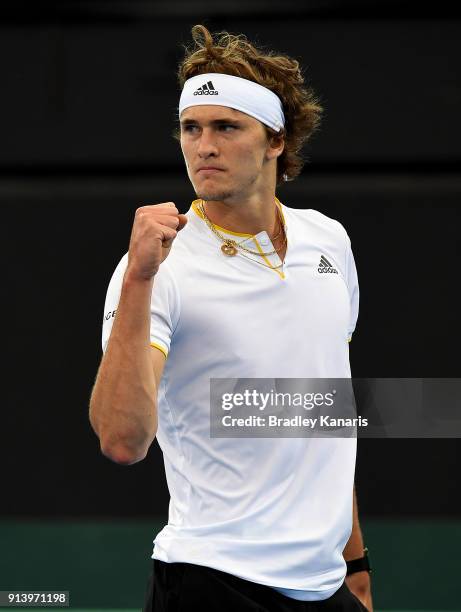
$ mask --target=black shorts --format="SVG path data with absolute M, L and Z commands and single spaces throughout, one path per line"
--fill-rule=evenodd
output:
M 320 601 L 308 602 L 292 599 L 267 586 L 258 584 L 212 568 L 188 563 L 168 563 L 154 559 L 143 612 L 186 612 L 199 610 L 201 612 L 341 612 L 368 612 L 366 608 L 348 588 L 345 582 L 330 598 Z

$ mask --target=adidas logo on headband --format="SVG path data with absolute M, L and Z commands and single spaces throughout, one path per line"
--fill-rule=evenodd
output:
M 214 89 L 213 82 L 209 81 L 197 89 L 194 93 L 194 96 L 199 95 L 218 95 L 218 91 Z

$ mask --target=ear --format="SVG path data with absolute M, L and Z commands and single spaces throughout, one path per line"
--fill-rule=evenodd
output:
M 282 154 L 285 145 L 284 134 L 278 135 L 274 135 L 270 134 L 268 141 L 268 146 L 266 154 L 268 159 L 273 159 L 278 157 Z

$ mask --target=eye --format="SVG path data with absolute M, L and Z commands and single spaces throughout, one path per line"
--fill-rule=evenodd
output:
M 236 127 L 238 126 L 231 124 L 222 124 L 218 127 L 222 131 L 231 131 L 238 128 Z M 228 129 L 229 128 L 231 129 Z
M 194 133 L 195 130 L 199 128 L 198 127 L 197 125 L 189 124 L 185 124 L 187 125 L 183 125 L 182 128 L 183 132 L 192 133 Z

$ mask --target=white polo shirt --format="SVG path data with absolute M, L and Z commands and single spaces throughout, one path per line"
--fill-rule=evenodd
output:
M 150 338 L 152 346 L 167 355 L 164 372 L 158 392 L 158 442 L 162 450 L 170 496 L 168 524 L 155 536 L 152 558 L 168 562 L 185 562 L 208 566 L 260 584 L 271 586 L 294 599 L 319 600 L 328 598 L 341 586 L 347 570 L 342 554 L 351 532 L 356 438 L 210 438 L 210 378 L 350 378 L 349 343 L 358 315 L 359 292 L 356 270 L 349 238 L 342 224 L 313 209 L 297 210 L 276 202 L 283 214 L 288 244 L 283 268 L 272 269 L 239 255 L 228 257 L 221 252 L 221 243 L 205 223 L 195 201 L 187 213 L 188 223 L 178 234 L 167 259 L 161 265 L 153 283 Z M 127 252 L 116 267 L 107 292 L 102 338 L 103 352 L 109 339 L 128 258 Z M 218 227 L 219 231 L 253 249 L 274 250 L 267 233 L 235 234 Z M 271 266 L 281 262 L 276 253 L 266 259 Z

